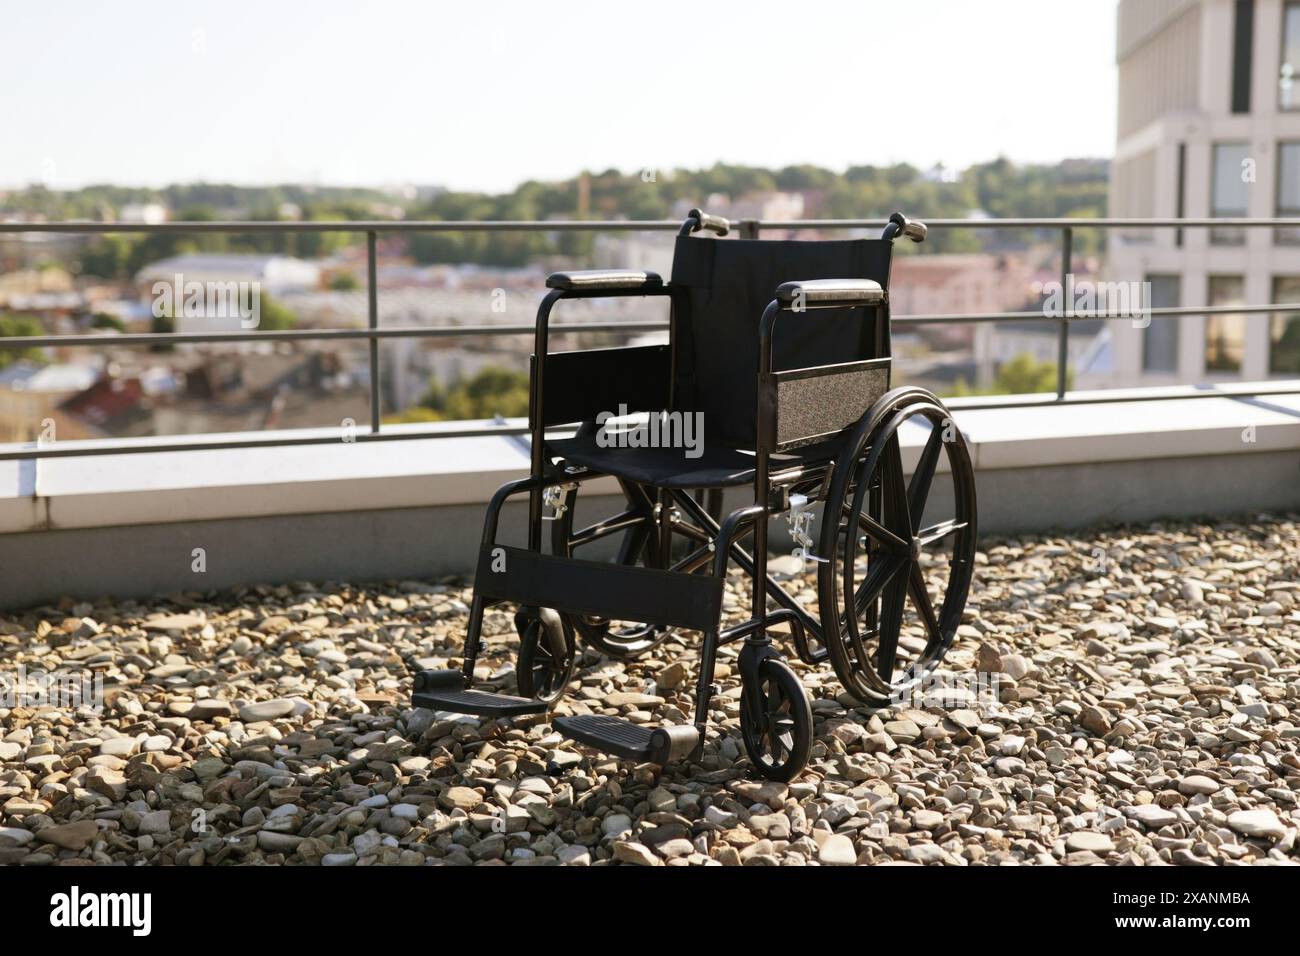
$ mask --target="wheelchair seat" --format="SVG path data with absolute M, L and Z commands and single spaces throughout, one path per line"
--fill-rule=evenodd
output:
M 704 444 L 699 457 L 689 459 L 682 448 L 602 446 L 595 431 L 582 429 L 572 438 L 547 441 L 546 446 L 550 454 L 597 472 L 660 488 L 673 489 L 719 488 L 753 483 L 755 472 L 755 453 L 723 446 Z M 796 453 L 771 455 L 770 467 L 775 471 L 809 462 L 831 459 L 842 444 L 842 440 L 832 440 L 801 448 Z

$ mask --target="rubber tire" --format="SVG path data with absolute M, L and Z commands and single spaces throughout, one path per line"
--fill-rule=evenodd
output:
M 741 729 L 745 746 L 755 770 L 766 779 L 786 783 L 796 778 L 806 766 L 811 754 L 812 738 L 812 714 L 808 695 L 800 680 L 784 661 L 770 656 L 759 664 L 758 674 L 761 685 L 773 681 L 780 690 L 782 698 L 790 703 L 788 714 L 794 720 L 791 732 L 792 741 L 786 758 L 778 763 L 770 762 L 759 738 L 759 730 L 750 718 L 743 694 L 741 708 Z
M 542 647 L 545 625 L 541 619 L 530 614 L 520 631 L 520 647 L 516 667 L 516 682 L 520 696 L 542 701 L 548 704 L 554 704 L 564 695 L 572 678 L 576 665 L 577 656 L 574 632 L 566 617 L 562 615 L 563 639 L 566 650 L 566 655 L 559 669 L 554 668 L 554 658 L 549 646 Z M 543 670 L 539 683 L 537 670 Z

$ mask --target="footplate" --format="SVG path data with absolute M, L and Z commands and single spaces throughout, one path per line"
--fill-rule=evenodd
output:
M 415 676 L 412 706 L 434 710 L 483 716 L 500 717 L 544 713 L 549 707 L 544 701 L 468 689 L 463 673 L 457 670 L 421 671 Z
M 695 750 L 699 742 L 699 733 L 696 727 L 689 725 L 678 725 L 649 728 L 607 715 L 580 715 L 556 718 L 552 723 L 564 736 L 602 751 L 633 760 L 651 762 L 664 765 L 680 760 Z

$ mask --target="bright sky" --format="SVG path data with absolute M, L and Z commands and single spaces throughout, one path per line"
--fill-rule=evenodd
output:
M 43 181 L 57 189 L 99 182 L 141 186 L 200 180 L 254 184 L 293 181 L 346 185 L 413 183 L 502 191 L 524 180 L 566 178 L 579 170 L 693 168 L 719 161 L 767 166 L 806 162 L 833 168 L 900 160 L 960 167 L 1002 155 L 1025 162 L 1112 154 L 1115 136 L 1114 0 L 764 0 L 643 3 L 491 0 L 358 0 L 80 3 L 44 0 L 10 11 L 0 34 L 0 187 Z

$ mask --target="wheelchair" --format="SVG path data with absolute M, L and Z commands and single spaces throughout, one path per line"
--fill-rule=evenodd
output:
M 729 221 L 693 209 L 677 235 L 670 282 L 648 272 L 605 270 L 552 273 L 538 312 L 530 374 L 531 474 L 502 486 L 488 503 L 461 668 L 415 674 L 413 706 L 497 718 L 545 713 L 564 695 L 574 673 L 578 640 L 614 658 L 644 654 L 679 629 L 702 632 L 692 723 L 650 727 L 602 714 L 556 716 L 552 727 L 571 740 L 626 759 L 664 765 L 699 754 L 716 696 L 715 663 L 720 646 L 739 640 L 740 720 L 744 745 L 757 775 L 780 782 L 795 779 L 810 758 L 813 720 L 808 695 L 775 640 L 788 637 L 798 658 L 811 665 L 828 659 L 845 690 L 867 707 L 886 707 L 924 679 L 953 644 L 972 580 L 976 543 L 975 485 L 968 446 L 940 400 L 919 386 L 892 388 L 888 280 L 894 239 L 925 240 L 926 226 L 895 212 L 878 240 L 728 240 Z M 615 296 L 669 297 L 669 344 L 548 352 L 548 322 L 557 301 Z M 511 605 L 520 639 L 516 697 L 471 687 L 487 607 Z M 799 558 L 816 564 L 817 612 L 810 611 L 768 571 L 770 519 L 788 519 Z M 583 528 L 573 517 L 584 484 L 614 478 L 626 503 L 620 512 Z M 748 576 L 752 592 L 748 620 L 723 626 L 724 585 L 732 563 Z M 498 543 L 499 512 L 509 498 L 528 495 L 527 548 Z M 675 413 L 703 424 L 704 440 L 689 452 L 653 438 Z M 906 468 L 900 434 L 914 433 L 921 452 Z M 722 515 L 724 490 L 739 489 L 742 505 Z M 942 509 L 945 519 L 926 524 L 927 506 Z M 603 559 L 583 556 L 602 541 Z M 550 548 L 543 550 L 543 524 L 550 525 Z

